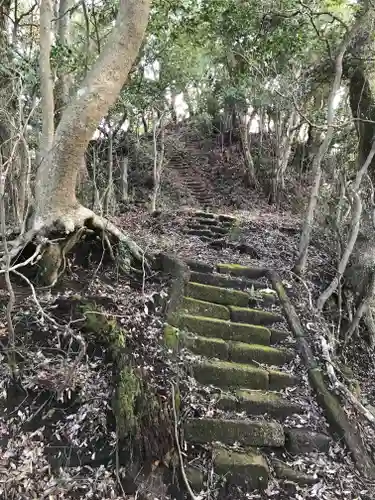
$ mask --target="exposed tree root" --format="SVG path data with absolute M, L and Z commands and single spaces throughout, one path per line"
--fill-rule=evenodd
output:
M 112 258 L 114 257 L 111 245 L 110 239 L 125 247 L 129 256 L 142 263 L 144 259 L 143 251 L 136 243 L 112 223 L 99 215 L 80 205 L 61 214 L 54 213 L 46 218 L 36 215 L 33 220 L 33 224 L 31 228 L 12 242 L 9 242 L 8 255 L 12 261 L 19 256 L 28 244 L 32 243 L 37 246 L 38 254 L 34 253 L 32 258 L 27 259 L 27 263 L 34 262 L 38 258 L 41 271 L 39 277 L 45 286 L 53 286 L 66 268 L 66 256 L 80 240 L 85 238 L 87 234 L 98 233 L 103 237 Z M 5 255 L 0 261 L 0 273 L 5 264 Z M 126 258 L 126 264 L 130 268 L 130 259 Z M 18 264 L 18 268 L 24 264 Z

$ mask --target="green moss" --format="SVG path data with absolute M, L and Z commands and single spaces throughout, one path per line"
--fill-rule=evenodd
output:
M 223 305 L 216 304 L 214 303 L 196 299 L 189 297 L 184 297 L 181 309 L 191 315 L 194 315 L 210 317 L 219 319 L 230 320 L 230 313 L 228 308 Z
M 84 327 L 87 331 L 98 334 L 99 340 L 109 345 L 113 357 L 121 355 L 126 344 L 126 332 L 118 326 L 116 319 L 107 314 L 103 309 L 96 306 L 95 304 L 85 303 L 80 307 L 86 319 Z
M 288 387 L 298 385 L 298 378 L 290 373 L 273 370 L 269 370 L 269 386 L 270 390 L 279 390 L 284 389 Z
M 230 420 L 206 418 L 200 419 L 189 419 L 185 426 L 185 434 L 186 440 L 196 443 L 207 443 L 220 441 L 225 444 L 233 444 L 238 442 L 246 446 L 284 446 L 285 440 L 284 430 L 281 424 L 277 423 L 269 422 L 234 420 Z
M 280 342 L 283 342 L 291 338 L 291 336 L 289 332 L 275 329 L 271 329 L 271 344 L 276 344 Z
M 177 351 L 179 347 L 179 330 L 171 325 L 167 324 L 164 328 L 164 342 L 167 347 L 173 351 Z
M 281 322 L 285 319 L 283 316 L 279 314 L 267 311 L 262 310 L 243 307 L 230 306 L 231 316 L 231 320 L 235 322 L 241 322 L 249 324 L 264 325 L 268 326 L 274 323 Z
M 195 337 L 186 335 L 184 338 L 184 345 L 194 353 L 205 356 L 211 358 L 217 358 L 225 360 L 229 359 L 228 358 L 229 346 L 224 340 L 215 338 Z
M 195 299 L 218 304 L 226 305 L 247 306 L 249 301 L 249 295 L 244 292 L 198 283 L 191 282 L 187 284 L 186 295 Z
M 131 368 L 127 367 L 128 368 L 123 368 L 119 374 L 119 379 L 116 394 L 116 399 L 114 403 L 114 410 L 116 421 L 116 425 L 118 437 L 121 439 L 134 432 L 137 426 L 137 419 L 135 413 L 135 403 L 137 398 L 141 392 L 141 384 L 139 379 Z
M 275 402 L 280 400 L 281 399 L 279 395 L 275 393 L 269 392 L 257 391 L 253 391 L 239 390 L 241 391 L 236 391 L 236 396 L 241 399 L 245 399 L 260 402 L 271 402 L 269 401 Z
M 223 361 L 207 361 L 203 363 L 198 363 L 193 366 L 193 372 L 196 379 L 203 384 L 210 384 L 224 388 L 233 388 L 268 389 L 269 379 L 268 372 L 260 368 L 244 364 L 234 363 Z
M 240 341 L 258 344 L 269 345 L 271 333 L 268 329 L 262 326 L 234 323 L 227 321 L 218 319 L 187 315 L 181 315 L 179 323 L 180 328 L 183 328 L 194 333 L 207 337 L 222 338 L 220 339 L 229 340 Z
M 243 363 L 250 363 L 254 362 L 259 363 L 263 363 L 271 365 L 282 365 L 292 360 L 294 356 L 294 351 L 280 348 L 278 349 L 271 347 L 262 345 L 250 344 L 239 342 L 234 342 L 230 344 L 230 357 L 232 361 Z
M 229 450 L 222 448 L 215 448 L 213 455 L 214 467 L 217 474 L 225 476 L 228 481 L 237 485 L 245 485 L 250 488 L 255 489 L 265 489 L 268 483 L 269 471 L 266 459 L 260 454 L 250 450 L 245 453 Z

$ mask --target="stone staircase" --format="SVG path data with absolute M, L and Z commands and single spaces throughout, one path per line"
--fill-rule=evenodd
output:
M 299 376 L 291 371 L 290 366 L 297 355 L 294 346 L 294 340 L 287 328 L 283 312 L 278 302 L 278 298 L 267 280 L 267 270 L 247 267 L 235 264 L 221 264 L 214 266 L 190 262 L 190 281 L 186 286 L 182 304 L 165 329 L 165 341 L 173 349 L 184 349 L 188 354 L 190 372 L 207 398 L 209 405 L 214 401 L 213 411 L 206 415 L 191 416 L 184 422 L 184 434 L 186 442 L 194 448 L 211 449 L 214 470 L 217 475 L 225 477 L 227 487 L 231 484 L 242 487 L 247 491 L 266 488 L 272 473 L 286 480 L 306 484 L 314 483 L 318 478 L 293 469 L 280 459 L 285 453 L 290 456 L 314 452 L 328 453 L 330 444 L 329 436 L 314 429 L 294 426 L 288 422 L 288 418 L 305 412 L 305 407 L 291 398 L 288 393 L 301 382 Z M 204 473 L 189 466 L 187 473 L 192 486 L 199 492 L 205 480 Z
M 195 199 L 200 207 L 209 208 L 212 204 L 212 188 L 202 176 L 199 166 L 195 167 L 194 164 L 194 158 L 198 166 L 200 158 L 196 157 L 188 148 L 183 152 L 175 153 L 171 158 L 169 165 L 169 167 L 177 173 L 181 183 L 192 195 Z
M 228 215 L 216 215 L 212 213 L 199 211 L 193 213 L 188 220 L 187 225 L 186 234 L 192 236 L 198 236 L 202 241 L 219 246 L 223 244 L 227 235 L 228 237 L 236 222 L 236 218 Z

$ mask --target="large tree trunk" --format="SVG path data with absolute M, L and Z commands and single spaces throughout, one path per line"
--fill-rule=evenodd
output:
M 57 71 L 57 80 L 55 86 L 55 127 L 57 127 L 63 112 L 68 103 L 71 84 L 71 75 L 62 66 L 61 70 L 58 66 Z M 56 28 L 57 42 L 61 47 L 66 48 L 70 45 L 70 29 L 69 15 L 68 13 L 73 4 L 73 0 L 60 0 L 57 24 Z
M 86 227 L 92 230 L 105 231 L 122 244 L 126 245 L 131 255 L 139 260 L 143 258 L 142 250 L 127 236 L 111 223 L 80 204 L 76 197 L 77 176 L 88 144 L 98 126 L 100 119 L 106 115 L 118 96 L 139 51 L 146 29 L 151 0 L 120 0 L 116 23 L 97 61 L 85 78 L 80 89 L 64 111 L 54 134 L 53 97 L 53 90 L 49 57 L 50 57 L 52 0 L 41 0 L 41 35 L 40 60 L 43 126 L 41 141 L 41 163 L 37 171 L 34 214 L 28 231 L 13 243 L 8 256 L 15 257 L 27 243 L 35 238 L 44 248 L 43 258 L 39 263 L 41 270 L 41 277 L 46 285 L 54 285 L 59 275 L 59 270 L 65 261 L 65 253 L 70 251 L 82 234 L 81 229 Z M 58 243 L 51 242 L 46 247 L 45 240 L 40 241 L 39 236 L 47 236 L 56 231 L 67 234 L 65 241 Z M 130 259 L 126 257 L 124 264 L 130 265 Z
M 43 160 L 37 172 L 35 215 L 33 225 L 35 231 L 52 226 L 58 221 L 67 232 L 73 232 L 75 228 L 94 216 L 91 211 L 82 207 L 77 200 L 75 192 L 78 171 L 87 145 L 98 125 L 100 119 L 107 114 L 109 107 L 113 105 L 121 90 L 139 50 L 146 29 L 151 0 L 120 0 L 119 10 L 115 26 L 95 65 L 87 75 L 76 95 L 64 112 L 55 133 L 53 145 L 48 154 Z

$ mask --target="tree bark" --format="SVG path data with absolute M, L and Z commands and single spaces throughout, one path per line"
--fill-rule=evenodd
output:
M 33 231 L 52 226 L 58 221 L 68 233 L 75 230 L 78 224 L 83 224 L 96 214 L 81 206 L 77 200 L 75 192 L 78 170 L 87 145 L 98 125 L 100 119 L 107 114 L 109 107 L 113 105 L 123 86 L 141 45 L 146 28 L 151 0 L 120 0 L 119 9 L 116 23 L 94 67 L 89 71 L 76 95 L 65 110 L 56 130 L 52 149 L 38 169 L 35 194 L 36 198 L 35 215 L 33 225 Z M 46 50 L 42 45 L 41 50 Z
M 121 200 L 124 202 L 128 202 L 129 200 L 128 177 L 128 165 L 129 159 L 128 157 L 124 157 L 121 161 Z
M 62 115 L 63 111 L 67 105 L 69 100 L 69 94 L 71 86 L 71 76 L 64 68 L 60 69 L 58 66 L 57 71 L 57 80 L 55 86 L 55 127 L 57 127 Z M 60 0 L 56 33 L 57 35 L 57 41 L 60 46 L 64 48 L 68 48 L 70 44 L 70 29 L 69 14 L 67 13 L 73 4 L 73 0 Z
M 52 44 L 52 32 L 53 6 L 52 0 L 42 0 L 40 8 L 40 50 L 39 59 L 40 81 L 42 101 L 42 131 L 40 141 L 40 148 L 42 163 L 46 160 L 47 155 L 52 147 L 54 136 L 54 108 L 53 85 L 52 74 L 50 60 L 50 55 Z

